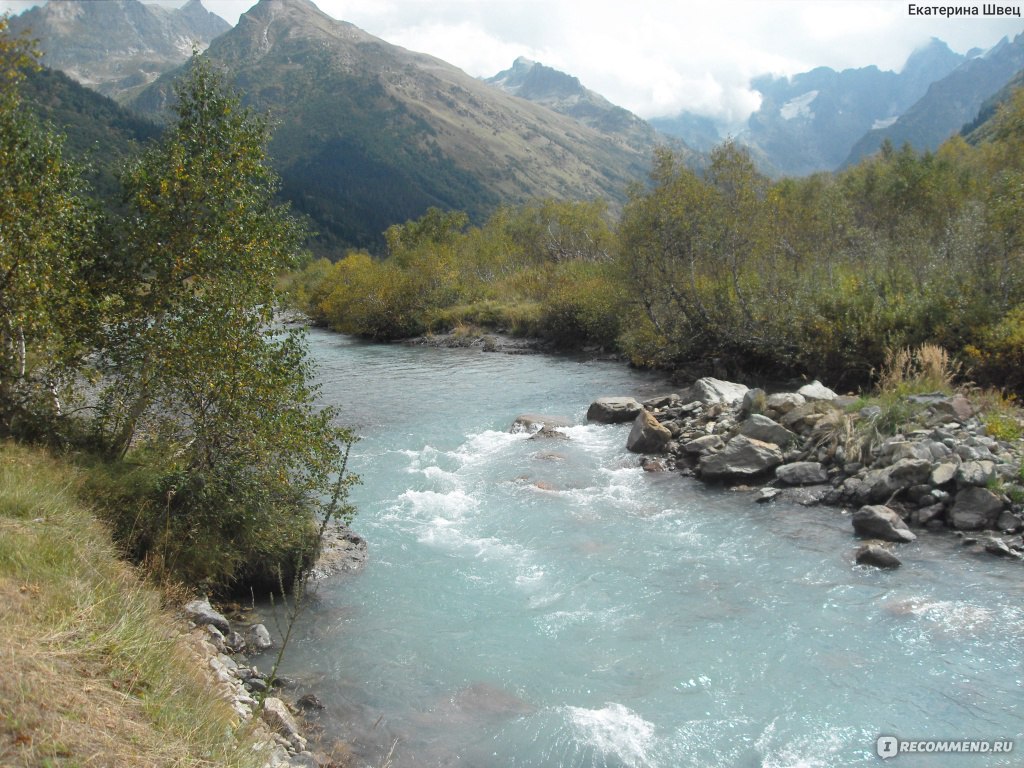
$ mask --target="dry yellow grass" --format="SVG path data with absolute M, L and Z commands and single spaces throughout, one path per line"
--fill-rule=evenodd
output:
M 0 765 L 9 768 L 93 767 L 187 768 L 206 766 L 243 768 L 260 764 L 250 737 L 237 729 L 236 714 L 214 692 L 207 676 L 175 629 L 174 618 L 161 607 L 161 595 L 118 558 L 103 528 L 75 496 L 76 477 L 70 466 L 35 450 L 0 443 L 0 626 L 4 634 L 0 647 Z

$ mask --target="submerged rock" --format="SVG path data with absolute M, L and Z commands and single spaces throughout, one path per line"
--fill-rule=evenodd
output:
M 520 414 L 513 422 L 509 431 L 514 434 L 519 433 L 535 433 L 546 427 L 551 428 L 568 427 L 572 425 L 568 419 L 559 417 L 536 414 Z
M 879 568 L 886 569 L 893 569 L 901 566 L 901 561 L 888 550 L 878 544 L 868 543 L 858 548 L 856 552 L 856 563 L 860 565 L 868 565 Z

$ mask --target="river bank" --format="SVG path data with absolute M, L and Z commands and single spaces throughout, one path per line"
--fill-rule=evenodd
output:
M 793 391 L 768 394 L 763 390 L 705 377 L 679 392 L 641 401 L 626 396 L 597 399 L 588 410 L 587 419 L 601 423 L 632 422 L 626 448 L 649 457 L 641 462 L 649 471 L 676 470 L 709 483 L 752 489 L 757 503 L 785 499 L 807 506 L 821 504 L 855 509 L 852 519 L 854 533 L 869 541 L 857 550 L 857 561 L 881 567 L 899 567 L 891 545 L 915 540 L 915 530 L 951 531 L 962 538 L 965 545 L 1003 557 L 1020 559 L 1024 550 L 1022 440 L 992 437 L 983 411 L 962 394 L 933 393 L 899 396 L 900 420 L 895 423 L 881 405 L 850 396 L 843 397 L 816 381 Z

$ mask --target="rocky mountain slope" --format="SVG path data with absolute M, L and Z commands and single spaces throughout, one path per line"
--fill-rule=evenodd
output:
M 228 23 L 205 8 L 200 0 L 190 0 L 181 8 L 169 9 L 132 0 L 62 0 L 33 8 L 11 19 L 11 31 L 16 34 L 27 31 L 40 41 L 45 65 L 64 72 L 80 83 L 114 98 L 126 98 L 154 80 L 158 75 L 185 62 L 194 49 L 204 50 L 214 38 L 231 28 Z
M 624 134 L 599 131 L 541 105 L 507 94 L 436 58 L 391 45 L 350 24 L 330 18 L 308 0 L 261 0 L 228 32 L 215 40 L 204 54 L 226 71 L 249 105 L 270 115 L 276 126 L 271 154 L 283 180 L 284 192 L 299 211 L 308 215 L 321 233 L 320 249 L 327 252 L 346 246 L 380 247 L 382 231 L 391 224 L 420 216 L 429 206 L 468 210 L 477 220 L 498 205 L 539 197 L 622 200 L 628 183 L 644 177 L 651 159 L 650 146 L 637 147 Z M 131 102 L 137 110 L 158 114 L 169 102 L 173 77 L 168 73 Z
M 660 134 L 647 122 L 625 109 L 612 103 L 599 94 L 583 86 L 579 78 L 520 56 L 509 68 L 484 81 L 510 94 L 545 106 L 554 111 L 573 118 L 601 133 L 624 140 L 633 148 L 649 153 L 656 147 L 668 143 L 684 154 L 691 153 L 680 139 Z
M 854 145 L 845 161 L 845 165 L 851 165 L 874 152 L 887 140 L 897 147 L 908 142 L 918 150 L 936 150 L 940 144 L 976 118 L 983 104 L 1024 68 L 1024 32 L 1012 41 L 1005 39 L 983 55 L 967 60 L 943 78 L 933 83 L 923 96 L 890 125 L 870 131 Z

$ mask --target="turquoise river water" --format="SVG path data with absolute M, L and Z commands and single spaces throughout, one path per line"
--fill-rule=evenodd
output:
M 300 622 L 282 673 L 303 679 L 327 706 L 319 720 L 326 736 L 349 740 L 366 765 L 380 766 L 393 745 L 392 766 L 680 768 L 686 766 L 856 766 L 882 764 L 875 747 L 880 734 L 909 739 L 1014 741 L 1010 754 L 902 754 L 886 763 L 896 766 L 1024 766 L 1024 565 L 965 553 L 951 535 L 925 535 L 899 550 L 905 566 L 889 573 L 854 565 L 851 519 L 839 509 L 753 503 L 751 492 L 712 489 L 673 473 L 644 473 L 624 447 L 628 426 L 587 425 L 584 416 L 590 400 L 606 394 L 654 395 L 672 390 L 666 382 L 615 363 L 363 343 L 316 330 L 309 341 L 320 366 L 323 395 L 361 435 L 351 464 L 364 480 L 352 496 L 360 511 L 353 527 L 370 542 L 370 563 L 362 573 L 328 578 Z M 543 413 L 571 419 L 567 440 L 531 440 L 508 429 L 519 413 Z

